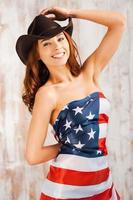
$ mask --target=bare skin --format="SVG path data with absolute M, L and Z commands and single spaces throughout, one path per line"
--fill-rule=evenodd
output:
M 92 72 L 94 67 L 94 63 L 92 62 L 91 64 L 91 60 L 90 58 L 89 75 L 86 76 L 84 70 L 81 70 L 81 73 L 77 76 L 79 77 L 74 77 L 67 66 L 67 61 L 70 55 L 69 43 L 68 42 L 63 32 L 61 32 L 61 33 L 52 38 L 48 40 L 38 40 L 38 51 L 39 55 L 42 60 L 46 65 L 48 68 L 50 72 L 50 77 L 46 84 L 39 89 L 39 91 L 45 89 L 45 88 L 52 92 L 54 96 L 53 98 L 56 100 L 56 104 L 51 114 L 50 121 L 50 122 L 52 126 L 54 122 L 58 115 L 61 110 L 61 108 L 69 102 L 73 100 L 81 99 L 82 97 L 86 97 L 86 96 L 94 91 L 99 91 L 101 90 L 97 83 L 93 81 Z M 53 58 L 53 56 L 61 52 L 65 52 L 65 56 L 62 57 L 57 59 Z M 74 90 L 74 93 L 70 92 Z
M 54 84 L 49 81 L 42 87 L 47 87 L 52 90 L 53 90 L 53 94 L 55 94 L 55 98 L 57 103 L 56 106 L 51 114 L 50 123 L 52 125 L 53 125 L 62 108 L 68 103 L 74 100 L 82 99 L 83 98 L 96 91 L 103 92 L 97 82 L 96 84 L 92 78 L 91 77 L 89 81 L 82 70 L 80 74 L 78 77 L 73 77 L 74 80 L 72 82 L 74 83 L 62 84 Z M 72 92 L 73 91 L 75 92 Z
M 63 8 L 57 7 L 52 7 L 42 10 L 42 14 L 47 14 L 54 13 L 55 15 L 54 19 L 58 19 L 61 20 L 69 16 L 71 16 L 82 19 L 90 20 L 97 23 L 104 25 L 108 27 L 108 29 L 100 44 L 97 48 L 92 54 L 87 57 L 83 64 L 81 74 L 77 77 L 73 77 L 67 67 L 66 62 L 69 56 L 69 50 L 67 42 L 65 39 L 61 40 L 59 35 L 49 40 L 48 46 L 44 46 L 39 41 L 39 50 L 41 59 L 46 63 L 51 75 L 47 83 L 38 90 L 35 97 L 35 101 L 33 109 L 31 122 L 29 127 L 26 148 L 26 158 L 29 164 L 36 164 L 43 163 L 56 157 L 59 151 L 60 144 L 56 144 L 47 146 L 43 146 L 45 141 L 48 129 L 49 121 L 52 125 L 54 123 L 59 113 L 63 106 L 70 102 L 74 100 L 82 99 L 91 93 L 97 91 L 102 91 L 98 83 L 99 76 L 102 71 L 108 63 L 111 58 L 118 48 L 121 38 L 123 32 L 125 27 L 125 19 L 123 15 L 115 12 L 98 10 L 80 10 L 82 9 L 67 10 Z M 52 56 L 65 50 L 65 56 L 62 57 L 62 59 L 53 59 Z M 43 50 L 48 47 L 47 51 Z

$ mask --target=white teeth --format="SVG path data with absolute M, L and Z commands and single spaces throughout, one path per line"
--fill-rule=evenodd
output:
M 51 57 L 58 58 L 59 58 L 63 56 L 64 55 L 64 51 L 63 53 L 60 53 L 53 56 Z

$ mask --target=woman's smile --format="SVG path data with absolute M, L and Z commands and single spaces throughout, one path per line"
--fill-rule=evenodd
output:
M 60 59 L 64 57 L 65 53 L 66 52 L 62 52 L 57 54 L 56 54 L 51 57 L 55 59 Z

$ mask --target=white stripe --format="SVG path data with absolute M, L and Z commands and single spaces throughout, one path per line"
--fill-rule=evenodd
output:
M 110 110 L 111 106 L 111 105 L 108 100 L 104 98 L 100 98 L 99 103 L 99 114 L 104 114 L 102 113 L 106 114 L 109 118 L 110 112 L 111 108 Z
M 99 125 L 99 138 L 106 138 L 108 131 L 108 124 L 106 123 L 102 123 L 100 124 Z
M 73 170 L 82 171 L 87 171 L 91 172 L 92 171 L 96 171 L 104 169 L 108 167 L 108 163 L 107 156 L 98 157 L 94 158 L 88 158 L 75 155 L 65 154 L 59 154 L 56 158 L 51 161 L 50 165 L 61 168 Z
M 44 194 L 54 198 L 76 198 L 89 197 L 94 195 L 99 194 L 110 188 L 111 188 L 112 184 L 112 177 L 111 172 L 108 179 L 108 180 L 99 184 L 95 185 L 87 186 L 74 186 L 72 185 L 60 184 L 50 181 L 46 178 L 44 182 L 41 190 Z

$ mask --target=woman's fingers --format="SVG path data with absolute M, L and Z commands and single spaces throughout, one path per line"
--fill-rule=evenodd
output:
M 60 21 L 65 20 L 68 16 L 68 11 L 66 9 L 59 7 L 55 7 L 51 6 L 51 7 L 46 8 L 41 11 L 40 14 L 45 15 L 51 19 L 60 20 Z M 52 13 L 54 16 L 51 16 Z
M 45 14 L 49 11 L 45 9 L 46 10 L 43 10 L 39 13 L 41 14 Z
M 44 9 L 41 11 L 41 14 L 47 14 L 52 12 L 54 8 L 53 7 L 49 7 Z
M 39 13 L 42 14 L 47 14 L 49 10 L 48 8 L 44 9 Z

